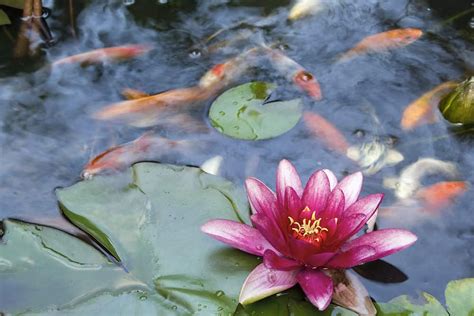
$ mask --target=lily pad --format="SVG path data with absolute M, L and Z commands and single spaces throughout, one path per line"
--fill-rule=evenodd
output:
M 0 26 L 2 25 L 6 25 L 11 24 L 11 22 L 9 18 L 5 12 L 1 9 L 0 10 Z
M 446 303 L 450 315 L 463 316 L 474 316 L 474 278 L 468 278 L 466 279 L 457 280 L 449 282 L 447 286 L 445 291 Z
M 426 315 L 449 316 L 445 309 L 442 305 L 436 298 L 431 295 L 427 293 L 422 293 L 422 298 L 418 300 L 413 300 L 409 297 L 405 295 L 397 297 L 393 299 L 387 303 L 377 303 L 377 308 L 378 312 L 377 315 L 389 316 L 402 315 Z
M 472 77 L 459 84 L 457 88 L 441 100 L 439 107 L 440 110 L 445 119 L 452 123 L 470 124 L 474 124 L 474 77 Z
M 228 90 L 218 97 L 213 103 L 209 112 L 209 116 L 212 126 L 225 135 L 235 138 L 247 140 L 259 140 L 273 138 L 285 133 L 292 129 L 300 119 L 302 114 L 302 106 L 300 98 L 287 101 L 279 101 L 264 103 L 275 87 L 273 84 L 262 82 L 251 82 L 233 88 Z
M 24 5 L 24 0 L 0 0 L 0 5 L 3 5 L 19 9 L 23 9 Z
M 238 294 L 247 274 L 259 263 L 257 258 L 214 241 L 200 231 L 200 226 L 212 218 L 222 218 L 236 220 L 248 220 L 248 204 L 244 193 L 222 178 L 209 175 L 197 168 L 181 167 L 151 163 L 140 163 L 123 173 L 112 176 L 96 177 L 92 180 L 80 182 L 68 188 L 58 190 L 57 195 L 64 214 L 75 224 L 94 237 L 101 246 L 121 261 L 119 265 L 113 264 L 104 256 L 83 242 L 62 232 L 37 226 L 22 225 L 18 228 L 6 220 L 6 245 L 0 245 L 0 265 L 2 273 L 1 293 L 12 293 L 6 300 L 2 297 L 2 311 L 9 313 L 52 311 L 85 314 L 102 313 L 125 314 L 190 315 L 231 314 L 236 310 Z M 12 241 L 15 231 L 18 236 Z

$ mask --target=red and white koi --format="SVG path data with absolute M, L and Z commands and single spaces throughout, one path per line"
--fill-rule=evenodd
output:
M 305 69 L 305 68 L 289 57 L 277 50 L 264 47 L 264 49 L 270 58 L 270 60 L 275 68 L 276 69 L 283 74 L 284 74 L 287 79 L 292 82 L 300 89 L 307 93 L 309 96 L 318 101 L 322 99 L 322 95 L 320 86 L 317 80 L 314 75 Z

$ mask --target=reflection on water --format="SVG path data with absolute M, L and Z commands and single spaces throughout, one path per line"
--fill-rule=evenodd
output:
M 291 1 L 222 0 L 208 1 L 76 1 L 74 34 L 72 30 L 66 1 L 43 1 L 53 10 L 48 22 L 57 44 L 32 58 L 11 60 L 11 51 L 14 44 L 6 33 L 0 33 L 0 139 L 2 146 L 0 170 L 0 218 L 10 217 L 67 226 L 60 218 L 53 189 L 59 186 L 68 186 L 78 180 L 84 165 L 94 156 L 112 146 L 134 140 L 145 130 L 93 120 L 90 115 L 107 105 L 122 100 L 120 93 L 124 88 L 133 88 L 152 93 L 194 85 L 209 68 L 262 41 L 274 44 L 316 76 L 325 97 L 320 103 L 304 96 L 305 108 L 319 113 L 335 124 L 352 144 L 390 138 L 398 139 L 394 147 L 404 155 L 404 161 L 366 178 L 365 194 L 384 191 L 386 195 L 384 206 L 396 201 L 393 192 L 382 187 L 383 178 L 397 176 L 403 168 L 425 156 L 456 163 L 465 180 L 473 181 L 474 154 L 471 138 L 453 136 L 445 123 L 424 126 L 409 132 L 401 131 L 399 124 L 404 107 L 419 96 L 442 82 L 462 79 L 473 71 L 471 15 L 448 20 L 470 6 L 462 1 L 447 5 L 442 1 L 327 1 L 325 9 L 313 17 L 290 22 L 286 19 Z M 191 130 L 179 123 L 154 128 L 155 134 L 172 139 L 186 139 L 204 144 L 201 149 L 190 152 L 168 153 L 158 148 L 151 159 L 177 164 L 198 165 L 217 155 L 224 157 L 220 173 L 240 185 L 247 176 L 255 176 L 268 183 L 273 183 L 275 166 L 281 158 L 291 159 L 305 179 L 315 168 L 328 167 L 340 176 L 358 169 L 357 165 L 347 158 L 326 149 L 309 133 L 302 121 L 289 133 L 272 140 L 249 142 L 227 138 L 212 129 L 205 118 L 211 99 L 190 113 L 196 120 L 207 124 L 208 128 Z M 364 281 L 374 298 L 384 300 L 403 293 L 412 294 L 421 289 L 441 297 L 447 280 L 472 276 L 474 272 L 472 244 L 474 240 L 473 225 L 465 219 L 472 218 L 473 207 L 469 202 L 470 191 L 439 216 L 424 222 L 413 223 L 408 212 L 406 220 L 381 219 L 378 227 L 407 226 L 420 236 L 415 247 L 387 259 L 410 277 L 406 282 L 389 286 L 369 281 Z M 368 35 L 401 27 L 421 28 L 426 35 L 409 46 L 383 54 L 369 54 L 344 63 L 334 63 L 338 56 Z M 81 67 L 72 64 L 51 69 L 48 65 L 56 59 L 94 49 L 132 43 L 152 44 L 154 49 L 146 55 L 123 62 Z M 252 80 L 276 81 L 280 84 L 279 98 L 288 99 L 302 94 L 264 62 L 236 80 L 236 84 Z M 206 37 L 223 28 L 229 28 L 206 43 Z

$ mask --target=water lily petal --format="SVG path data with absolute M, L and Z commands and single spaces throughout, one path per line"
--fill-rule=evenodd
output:
M 229 220 L 217 219 L 219 220 L 212 220 L 208 222 L 201 227 L 201 230 L 205 233 L 216 239 L 242 251 L 256 255 L 261 256 L 264 254 L 265 250 L 270 249 L 276 251 L 258 230 L 248 225 Z
M 285 208 L 287 212 L 286 216 L 289 216 L 296 220 L 297 220 L 298 217 L 300 212 L 303 208 L 302 200 L 301 199 L 296 192 L 292 187 L 287 187 L 285 191 L 285 200 L 286 198 Z M 284 218 L 286 225 L 288 222 L 288 218 Z
M 249 275 L 245 281 L 241 290 L 239 298 L 239 302 L 244 305 L 250 304 L 257 301 L 292 287 L 297 283 L 296 276 L 299 270 L 288 271 L 284 271 L 269 269 L 262 263 L 255 268 Z
M 367 220 L 367 215 L 362 213 L 360 214 L 354 214 L 350 216 L 345 217 L 343 221 L 339 221 L 338 224 L 337 230 L 334 236 L 330 239 L 328 239 L 328 244 L 333 246 L 344 242 L 357 233 L 363 226 Z
M 342 190 L 344 194 L 345 198 L 345 208 L 347 208 L 357 200 L 361 190 L 363 180 L 363 176 L 361 172 L 357 172 L 346 177 L 335 187 Z
M 325 172 L 321 170 L 319 170 L 312 175 L 309 179 L 304 190 L 302 199 L 304 205 L 309 207 L 313 211 L 317 212 L 317 214 L 325 208 L 330 192 L 330 185 L 329 180 Z
M 301 198 L 303 190 L 301 180 L 295 168 L 288 160 L 285 159 L 280 161 L 277 172 L 276 179 L 276 189 L 277 199 L 280 205 L 284 205 L 285 201 L 285 193 L 286 187 L 292 187 Z
M 267 250 L 264 254 L 263 259 L 265 266 L 270 269 L 274 269 L 278 270 L 289 271 L 294 270 L 299 268 L 303 265 L 302 264 L 294 260 L 290 259 L 280 256 L 273 251 L 271 250 Z
M 373 247 L 364 245 L 364 246 L 355 247 L 345 252 L 343 252 L 333 257 L 330 261 L 326 263 L 326 267 L 330 268 L 343 269 L 347 269 L 352 267 L 358 265 L 358 263 L 366 258 L 373 256 L 376 252 L 376 251 Z
M 330 303 L 333 293 L 333 282 L 331 278 L 326 275 L 322 272 L 317 270 L 311 270 L 307 269 L 300 272 L 297 276 L 297 280 L 310 302 L 314 305 L 320 310 L 325 310 Z
M 336 263 L 342 264 L 342 261 L 346 261 L 344 263 L 345 267 L 353 266 L 376 260 L 402 250 L 412 245 L 417 239 L 416 235 L 406 230 L 400 229 L 384 229 L 365 234 L 360 237 L 349 241 L 342 245 L 340 254 L 334 257 L 328 264 L 332 266 Z M 342 259 L 337 259 L 340 255 Z
M 330 185 L 330 189 L 331 191 L 335 188 L 338 183 L 338 181 L 336 177 L 332 171 L 328 169 L 324 169 L 321 171 L 325 172 L 328 178 Z
M 274 220 L 269 218 L 265 215 L 261 213 L 252 214 L 251 218 L 252 224 L 274 248 L 278 250 L 279 253 L 288 254 L 288 248 L 286 244 L 286 239 L 284 235 L 280 229 L 278 225 Z
M 269 217 L 275 217 L 274 211 L 275 212 L 277 211 L 276 202 L 276 197 L 273 191 L 267 187 L 264 183 L 259 180 L 255 178 L 248 178 L 245 182 L 247 193 L 252 209 L 256 214 L 261 212 L 265 214 Z
M 368 219 L 373 215 L 378 208 L 381 203 L 385 194 L 379 194 L 371 194 L 361 199 L 354 203 L 348 208 L 345 211 L 342 215 L 345 216 L 350 216 L 354 214 L 361 214 L 359 213 L 367 214 Z
M 342 190 L 336 187 L 331 193 L 329 196 L 329 198 L 325 209 L 318 217 L 320 216 L 324 218 L 339 218 L 344 210 L 345 208 L 345 196 Z
M 295 238 L 291 236 L 287 237 L 287 242 L 289 246 L 291 253 L 291 257 L 296 259 L 301 262 L 306 262 L 306 259 L 310 256 L 320 251 L 321 250 L 317 247 L 308 242 L 301 240 Z
M 330 259 L 336 255 L 336 253 L 332 252 L 325 252 L 323 253 L 319 253 L 306 257 L 305 261 L 305 265 L 306 264 L 314 268 L 325 266 L 325 265 Z
M 349 208 L 344 211 L 343 216 L 341 220 L 338 225 L 337 238 L 337 242 L 342 242 L 346 240 L 358 232 L 373 215 L 377 210 L 383 198 L 383 194 L 372 194 L 363 198 L 352 204 Z

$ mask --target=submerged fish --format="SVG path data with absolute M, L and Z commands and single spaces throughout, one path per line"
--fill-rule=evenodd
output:
M 334 150 L 340 153 L 345 155 L 349 147 L 349 143 L 341 132 L 337 128 L 324 118 L 316 113 L 310 112 L 304 112 L 303 119 L 307 127 L 315 137 L 321 141 L 328 149 Z
M 254 63 L 254 59 L 258 51 L 257 47 L 243 52 L 243 53 L 224 62 L 214 66 L 201 77 L 198 85 L 201 89 L 205 89 L 213 93 L 216 93 L 234 81 L 235 81 Z
M 132 58 L 146 53 L 152 49 L 150 45 L 137 44 L 128 45 L 98 49 L 83 53 L 63 58 L 53 62 L 53 66 L 64 64 L 78 63 L 82 64 L 86 64 L 99 63 L 107 61 L 123 60 Z
M 450 81 L 441 84 L 421 96 L 406 107 L 403 113 L 400 125 L 403 130 L 410 130 L 424 123 L 434 123 L 437 119 L 435 110 L 442 97 L 458 85 L 457 83 Z
M 316 14 L 324 9 L 324 6 L 321 0 L 297 0 L 297 1 L 291 9 L 289 13 L 288 18 L 290 20 L 297 20 L 307 16 Z
M 197 102 L 208 99 L 214 92 L 200 87 L 192 87 L 188 88 L 175 89 L 163 92 L 158 94 L 120 102 L 110 105 L 99 111 L 94 114 L 94 118 L 101 120 L 123 120 L 134 126 L 141 127 L 145 127 L 155 125 L 162 118 L 171 114 L 176 114 L 183 106 L 187 106 Z
M 346 156 L 352 160 L 356 161 L 362 169 L 363 172 L 368 175 L 372 175 L 376 173 L 386 166 L 393 166 L 404 160 L 404 156 L 396 150 L 392 149 L 386 144 L 380 141 L 374 140 L 374 141 L 363 144 L 359 146 L 352 146 L 347 149 Z
M 339 61 L 345 61 L 354 57 L 373 52 L 383 52 L 392 49 L 406 46 L 412 43 L 422 36 L 423 32 L 419 29 L 411 28 L 406 28 L 402 29 L 396 29 L 372 35 L 365 38 L 358 43 L 351 49 L 342 55 L 339 59 Z
M 322 99 L 322 95 L 320 86 L 314 75 L 309 72 L 305 68 L 289 57 L 282 53 L 274 49 L 266 48 L 266 47 L 262 49 L 264 49 L 270 57 L 270 59 L 273 65 L 279 72 L 283 73 L 288 80 L 292 82 L 298 87 L 305 92 L 314 99 L 318 101 Z
M 131 100 L 138 99 L 147 97 L 151 96 L 147 93 L 139 90 L 128 88 L 124 88 L 121 93 L 124 98 L 128 100 Z
M 467 182 L 463 181 L 444 181 L 433 184 L 427 187 L 424 187 L 417 191 L 415 197 L 424 203 L 422 204 L 426 210 L 430 212 L 435 212 L 447 207 L 451 204 L 453 200 L 467 191 L 468 187 Z
M 438 175 L 446 177 L 450 179 L 456 179 L 459 175 L 456 165 L 452 162 L 448 162 L 431 158 L 420 158 L 419 160 L 403 169 L 398 178 L 388 178 L 384 179 L 384 186 L 394 189 L 396 196 L 401 199 L 405 199 L 413 197 L 416 191 L 422 186 L 421 182 L 424 177 L 429 176 L 434 176 Z
M 177 147 L 179 145 L 186 145 L 186 141 L 176 141 L 156 136 L 146 133 L 135 140 L 121 145 L 115 146 L 103 152 L 92 159 L 87 163 L 81 175 L 82 178 L 86 179 L 90 178 L 99 173 L 110 171 L 117 171 L 122 170 L 137 162 L 149 159 L 151 155 L 157 157 L 158 153 L 162 153 L 168 149 Z
M 207 173 L 214 175 L 219 175 L 221 167 L 223 161 L 223 157 L 219 155 L 217 155 L 203 162 L 200 168 Z

